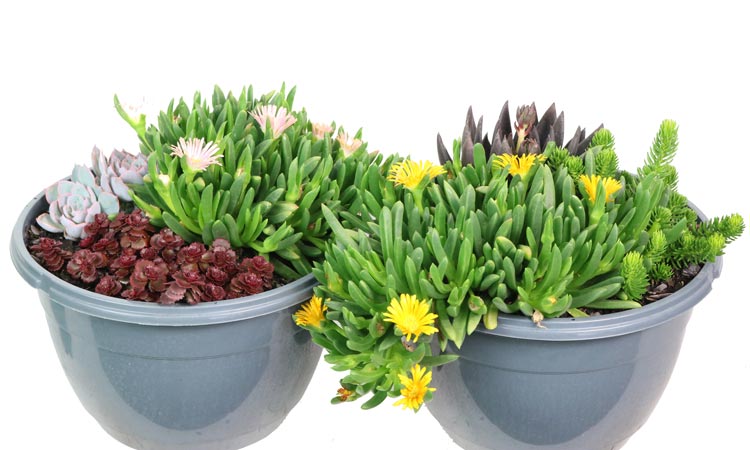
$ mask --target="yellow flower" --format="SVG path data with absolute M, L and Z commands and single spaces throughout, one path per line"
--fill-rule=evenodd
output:
M 403 398 L 394 403 L 394 406 L 402 405 L 402 409 L 410 408 L 416 412 L 424 402 L 425 395 L 429 392 L 434 392 L 436 388 L 428 388 L 429 383 L 431 382 L 432 372 L 426 372 L 426 368 L 422 367 L 417 363 L 411 370 L 412 378 L 402 374 L 398 374 L 401 383 L 404 387 L 400 392 Z
M 600 180 L 603 184 L 605 189 L 605 202 L 610 200 L 612 195 L 621 189 L 622 187 L 621 183 L 613 178 L 607 177 L 602 178 L 598 175 L 594 175 L 590 176 L 581 174 L 580 179 L 583 183 L 586 192 L 592 202 L 596 202 L 596 193 Z
M 544 155 L 532 154 L 527 154 L 520 156 L 507 154 L 503 154 L 494 160 L 493 164 L 498 170 L 509 166 L 509 173 L 511 176 L 516 175 L 520 175 L 522 178 L 525 177 L 536 162 L 542 163 L 546 158 Z
M 429 312 L 430 306 L 428 302 L 424 300 L 418 300 L 415 295 L 401 294 L 399 299 L 393 298 L 384 316 L 386 321 L 394 323 L 408 341 L 413 334 L 415 343 L 421 334 L 429 335 L 439 331 L 431 325 L 438 316 Z
M 311 326 L 315 328 L 320 328 L 321 323 L 325 318 L 324 313 L 327 309 L 327 305 L 324 305 L 321 298 L 313 294 L 313 297 L 306 303 L 294 314 L 294 318 L 297 325 L 302 326 Z
M 411 190 L 417 187 L 426 175 L 431 179 L 441 174 L 447 173 L 443 166 L 434 166 L 430 161 L 423 161 L 417 162 L 409 160 L 406 160 L 392 165 L 387 179 L 393 182 L 397 185 L 402 185 Z

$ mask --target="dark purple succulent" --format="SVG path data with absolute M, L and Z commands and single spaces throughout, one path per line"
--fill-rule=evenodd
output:
M 229 279 L 229 275 L 223 270 L 215 266 L 209 266 L 205 273 L 207 280 L 218 285 L 224 285 Z
M 110 296 L 115 296 L 121 292 L 122 288 L 122 284 L 116 279 L 110 275 L 104 275 L 99 281 L 95 288 L 95 292 L 103 295 Z
M 107 264 L 108 260 L 104 254 L 100 252 L 94 252 L 87 249 L 81 249 L 74 253 L 68 263 L 66 269 L 69 275 L 75 279 L 78 279 L 86 283 L 92 283 L 99 278 L 98 270 Z
M 211 283 L 207 283 L 204 288 L 204 301 L 217 301 L 222 300 L 226 298 L 226 292 L 222 286 Z
M 205 285 L 204 276 L 198 270 L 192 269 L 184 269 L 172 275 L 173 281 L 170 282 L 168 288 L 161 296 L 159 300 L 160 303 L 172 304 L 183 299 L 189 304 L 199 303 L 203 297 L 203 288 Z
M 515 124 L 511 124 L 508 102 L 506 102 L 502 109 L 492 135 L 483 134 L 482 126 L 483 118 L 475 121 L 472 109 L 469 107 L 461 140 L 461 149 L 460 160 L 463 165 L 474 164 L 474 144 L 481 144 L 484 148 L 487 160 L 493 154 L 497 155 L 506 154 L 518 155 L 527 154 L 537 154 L 545 151 L 547 144 L 552 142 L 561 147 L 564 141 L 564 113 L 557 114 L 553 103 L 541 117 L 537 118 L 537 111 L 534 103 L 517 108 Z M 599 126 L 592 134 L 587 135 L 586 130 L 578 127 L 572 137 L 564 146 L 573 155 L 582 155 L 588 148 L 594 133 L 603 126 Z M 437 137 L 438 156 L 441 164 L 453 161 L 452 152 L 448 151 L 439 133 Z
M 173 250 L 181 248 L 184 244 L 183 238 L 176 234 L 169 228 L 163 228 L 160 232 L 152 236 L 150 240 L 150 246 L 159 251 L 166 249 L 171 249 Z
M 197 267 L 198 262 L 200 262 L 207 251 L 205 245 L 199 242 L 194 242 L 186 247 L 184 247 L 178 251 L 176 260 L 178 264 L 182 266 L 189 265 Z
M 54 239 L 43 237 L 30 247 L 32 254 L 41 261 L 42 265 L 49 270 L 54 272 L 60 270 L 71 255 L 70 252 L 62 250 L 62 243 Z
M 141 211 L 137 209 L 124 217 L 124 225 L 121 229 L 120 245 L 124 248 L 132 248 L 138 250 L 145 248 L 149 243 L 153 227 L 150 225 L 149 220 Z
M 240 265 L 240 271 L 249 271 L 258 275 L 262 278 L 265 290 L 272 287 L 274 267 L 270 262 L 263 257 L 258 255 L 251 258 L 245 258 Z
M 152 247 L 147 247 L 140 250 L 139 254 L 142 259 L 149 260 L 153 261 L 159 257 L 159 254 L 157 250 Z
M 255 273 L 251 272 L 240 272 L 231 280 L 228 294 L 229 298 L 236 298 L 256 294 L 263 291 L 263 281 L 262 277 Z
M 117 279 L 128 279 L 138 259 L 136 252 L 132 248 L 122 249 L 120 256 L 112 261 L 109 266 L 110 272 L 114 274 Z
M 134 288 L 147 289 L 152 292 L 163 292 L 167 286 L 167 276 L 169 272 L 167 266 L 163 261 L 159 260 L 152 261 L 148 260 L 138 260 L 130 277 L 130 285 Z

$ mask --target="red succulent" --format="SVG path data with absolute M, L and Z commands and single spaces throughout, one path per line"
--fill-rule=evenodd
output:
M 99 281 L 95 288 L 95 292 L 103 295 L 110 296 L 116 296 L 122 289 L 122 284 L 110 275 L 105 275 Z
M 194 242 L 189 245 L 180 249 L 177 254 L 177 263 L 183 266 L 188 265 L 195 266 L 197 269 L 197 263 L 202 260 L 203 255 L 206 253 L 206 247 L 202 243 Z
M 148 289 L 153 292 L 161 292 L 166 289 L 168 269 L 165 263 L 159 260 L 152 261 L 148 260 L 138 260 L 130 277 L 130 285 L 134 288 Z
M 136 263 L 138 258 L 134 250 L 130 248 L 122 249 L 122 254 L 110 264 L 110 271 L 119 279 L 127 279 Z
M 150 224 L 148 218 L 139 210 L 137 209 L 124 217 L 124 225 L 121 229 L 120 245 L 125 248 L 129 247 L 138 250 L 145 248 L 148 244 L 150 240 L 150 235 L 154 228 Z
M 108 261 L 105 255 L 100 252 L 94 252 L 87 249 L 82 249 L 75 252 L 68 263 L 66 269 L 68 273 L 75 279 L 79 279 L 86 283 L 92 283 L 97 280 L 99 275 L 97 270 L 105 266 Z
M 231 298 L 236 298 L 259 293 L 263 291 L 263 279 L 258 275 L 251 272 L 240 272 L 230 282 L 228 297 Z
M 56 240 L 44 237 L 41 237 L 35 244 L 30 247 L 32 254 L 41 261 L 42 265 L 49 270 L 54 272 L 62 269 L 65 262 L 71 255 L 70 253 L 61 249 L 62 243 Z
M 251 258 L 245 258 L 240 265 L 240 269 L 258 274 L 263 280 L 264 288 L 268 289 L 272 287 L 274 267 L 270 262 L 263 257 L 258 255 Z
M 204 301 L 217 301 L 222 300 L 226 298 L 226 293 L 223 287 L 219 285 L 211 283 L 207 283 L 204 288 Z

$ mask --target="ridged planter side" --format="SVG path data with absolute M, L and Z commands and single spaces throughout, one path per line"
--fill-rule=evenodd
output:
M 291 317 L 301 303 L 309 299 L 316 283 L 311 274 L 275 290 L 244 298 L 190 306 L 164 306 L 103 296 L 66 283 L 45 270 L 32 259 L 23 242 L 23 230 L 47 205 L 41 193 L 23 211 L 14 229 L 11 244 L 11 257 L 19 273 L 38 290 L 53 342 L 64 371 L 84 407 L 109 434 L 128 446 L 146 450 L 234 450 L 260 440 L 278 427 L 303 394 L 313 374 L 321 352 L 306 332 L 295 325 Z

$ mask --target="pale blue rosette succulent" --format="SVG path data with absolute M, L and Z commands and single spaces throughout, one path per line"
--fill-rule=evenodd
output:
M 49 204 L 49 211 L 37 217 L 37 223 L 44 229 L 52 233 L 63 233 L 66 239 L 80 239 L 86 237 L 84 228 L 87 223 L 92 222 L 97 214 L 102 213 L 113 215 L 119 213 L 119 202 L 117 196 L 104 190 L 97 184 L 95 176 L 86 166 L 76 165 L 74 169 L 70 180 L 62 180 L 51 186 L 45 192 L 46 199 Z

